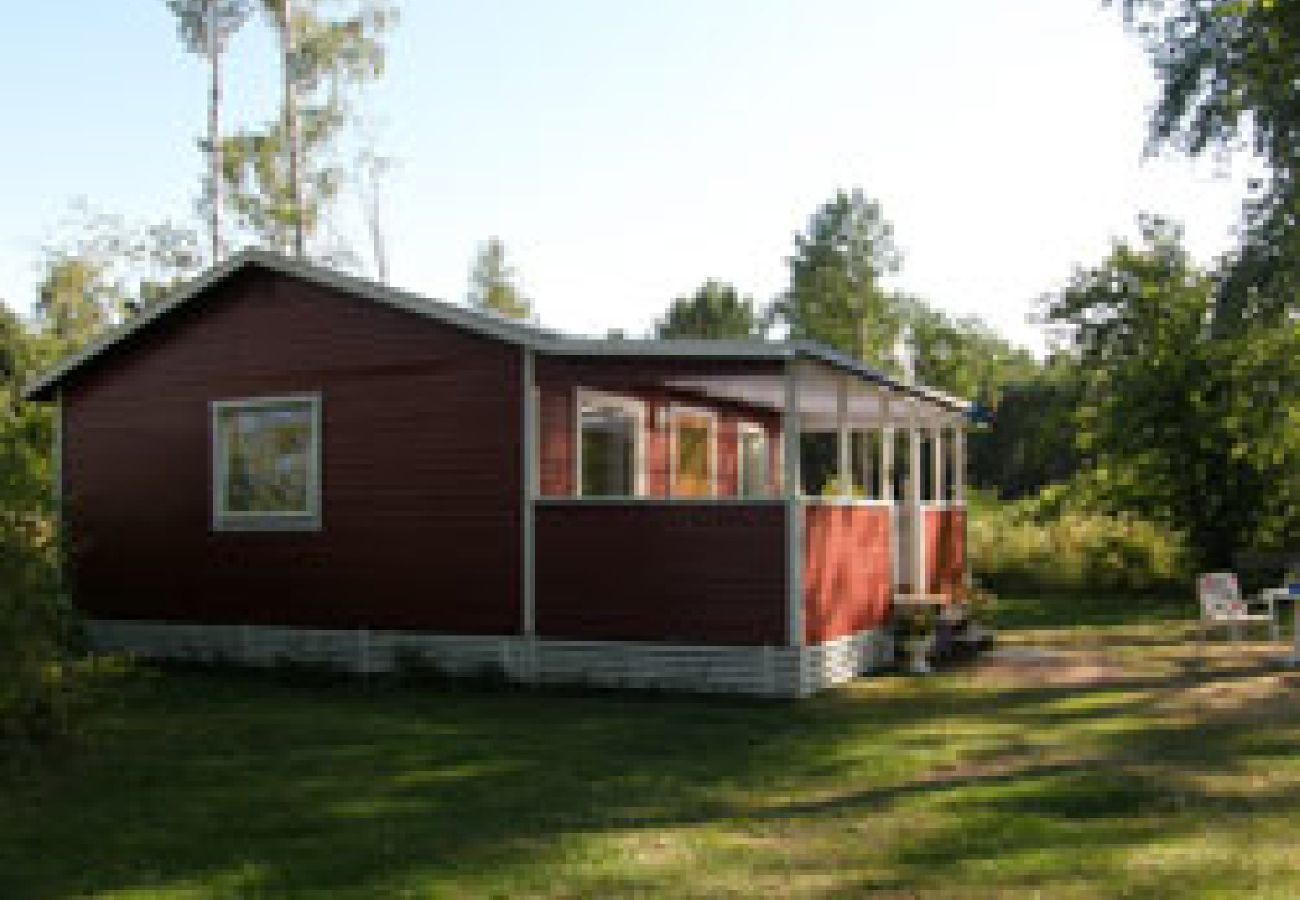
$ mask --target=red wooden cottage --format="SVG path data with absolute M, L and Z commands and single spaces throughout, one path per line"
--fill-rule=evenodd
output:
M 881 665 L 892 653 L 887 624 L 899 594 L 960 596 L 963 574 L 963 401 L 892 379 L 812 343 L 577 339 L 483 315 L 263 252 L 243 252 L 31 386 L 28 397 L 59 404 L 59 498 L 72 588 L 98 646 L 160 657 L 214 658 L 258 664 L 297 658 L 377 672 L 416 654 L 450 671 L 497 669 L 512 678 L 801 696 Z

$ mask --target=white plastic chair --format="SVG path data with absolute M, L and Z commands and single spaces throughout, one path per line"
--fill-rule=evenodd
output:
M 1248 600 L 1242 596 L 1237 578 L 1234 573 L 1209 573 L 1198 576 L 1197 587 L 1201 608 L 1201 638 L 1205 641 L 1211 628 L 1222 627 L 1229 629 L 1234 640 L 1240 640 L 1245 627 L 1251 624 L 1268 624 L 1273 641 L 1280 640 L 1280 624 L 1277 620 L 1273 597 L 1267 592 L 1256 600 Z M 1252 611 L 1258 609 L 1266 610 L 1261 612 Z

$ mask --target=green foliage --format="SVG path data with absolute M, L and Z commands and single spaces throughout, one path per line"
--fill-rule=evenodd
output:
M 514 319 L 528 319 L 532 317 L 532 305 L 518 285 L 517 271 L 507 262 L 504 244 L 499 238 L 492 236 L 480 247 L 471 270 L 467 298 L 468 304 L 477 309 Z
M 0 739 L 45 737 L 66 730 L 80 689 L 76 666 L 69 665 L 66 651 L 75 632 L 75 623 L 60 582 L 51 486 L 52 476 L 49 449 L 53 441 L 53 417 L 49 410 L 19 402 L 18 386 L 34 364 L 50 356 L 49 344 L 60 348 L 69 338 L 67 333 L 51 325 L 49 339 L 29 334 L 15 314 L 0 305 L 0 442 Z
M 32 510 L 0 510 L 0 738 L 39 738 L 66 731 L 73 697 L 65 655 L 74 621 L 57 576 L 57 549 L 51 519 Z M 7 444 L 15 439 L 0 422 L 0 440 Z
M 911 336 L 916 381 L 996 409 L 1009 385 L 1025 383 L 1038 377 L 1041 367 L 1028 350 L 1012 344 L 977 317 L 954 319 L 917 298 L 898 294 L 891 296 L 893 318 L 906 327 Z
M 676 298 L 663 318 L 656 325 L 656 335 L 661 338 L 736 339 L 754 339 L 762 336 L 762 329 L 751 297 L 741 295 L 733 285 L 710 279 L 689 295 Z
M 37 369 L 49 364 L 57 357 L 85 344 L 102 332 L 168 295 L 177 285 L 196 274 L 203 262 L 198 232 L 167 220 L 149 224 L 133 223 L 119 216 L 97 212 L 81 201 L 73 206 L 71 219 L 63 224 L 61 238 L 42 247 L 44 272 L 35 306 L 36 320 L 42 339 L 29 345 L 33 352 L 44 355 L 27 361 Z
M 296 0 L 293 10 L 293 48 L 284 62 L 295 98 L 296 115 L 294 120 L 300 166 L 296 191 L 289 169 L 289 133 L 285 114 L 263 125 L 244 128 L 222 139 L 222 164 L 225 200 L 234 216 L 234 224 L 262 244 L 286 252 L 293 246 L 293 232 L 299 223 L 308 242 L 323 234 L 327 210 L 336 199 L 345 180 L 345 169 L 333 153 L 347 126 L 353 121 L 352 104 L 355 90 L 382 77 L 386 59 L 385 36 L 398 20 L 394 7 L 381 0 L 358 0 L 344 4 Z M 278 30 L 283 19 L 283 0 L 263 0 L 262 7 L 270 24 Z M 326 248 L 318 252 L 338 263 L 348 262 L 351 254 Z
M 971 485 L 993 489 L 1003 499 L 1012 499 L 1031 494 L 1052 483 L 1067 480 L 1079 469 L 1083 458 L 1077 445 L 1077 426 L 1075 418 L 1081 399 L 1081 384 L 1077 367 L 1070 360 L 1057 357 L 1028 377 L 1000 385 L 1000 396 L 988 404 L 994 413 L 991 427 L 973 430 L 968 437 Z
M 883 360 L 889 355 L 899 330 L 892 299 L 881 283 L 882 277 L 897 270 L 900 258 L 894 244 L 892 229 L 878 204 L 857 188 L 851 192 L 840 191 L 813 214 L 804 233 L 795 236 L 795 253 L 790 259 L 790 287 L 774 304 L 771 312 L 775 320 L 788 327 L 790 338 L 816 340 L 861 360 Z
M 1193 264 L 1181 244 L 1179 230 L 1161 219 L 1144 219 L 1142 246 L 1119 243 L 1101 265 L 1079 271 L 1066 289 L 1048 302 L 1048 319 L 1066 326 L 1081 377 L 1081 401 L 1075 417 L 1085 454 L 1105 469 L 1126 472 L 1134 490 L 1112 498 L 1112 507 L 1171 524 L 1185 532 L 1206 567 L 1230 566 L 1240 550 L 1282 550 L 1300 535 L 1300 322 L 1222 322 L 1233 314 L 1216 302 L 1214 279 Z
M 1296 102 L 1296 85 L 1300 83 L 1300 16 L 1293 0 L 1119 0 L 1128 20 L 1146 41 L 1161 85 L 1161 95 L 1151 117 L 1151 147 L 1168 144 L 1198 155 L 1211 148 L 1235 150 L 1248 146 L 1267 168 L 1268 177 L 1256 184 L 1244 207 L 1246 222 L 1239 254 L 1230 260 L 1216 300 L 1228 314 L 1220 317 L 1219 326 L 1229 331 L 1249 320 L 1276 324 L 1300 312 L 1300 231 L 1297 226 L 1300 203 L 1300 106 Z
M 971 516 L 968 532 L 968 551 L 973 574 L 980 584 L 997 592 L 1068 593 L 1091 592 L 1141 594 L 1186 590 L 1190 582 L 1190 556 L 1183 535 L 1165 526 L 1129 515 L 1096 513 L 1062 508 L 1061 488 L 1049 488 L 1039 495 L 1005 506 L 984 509 Z

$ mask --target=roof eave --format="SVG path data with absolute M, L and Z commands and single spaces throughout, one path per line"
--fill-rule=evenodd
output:
M 52 401 L 64 380 L 80 367 L 194 299 L 239 270 L 252 265 L 347 294 L 358 296 L 548 355 L 641 358 L 713 359 L 770 361 L 814 360 L 892 390 L 969 414 L 972 403 L 923 386 L 906 383 L 818 343 L 806 341 L 770 342 L 746 340 L 577 338 L 465 309 L 271 252 L 246 248 L 176 290 L 170 297 L 86 347 L 25 387 L 21 395 L 26 401 Z

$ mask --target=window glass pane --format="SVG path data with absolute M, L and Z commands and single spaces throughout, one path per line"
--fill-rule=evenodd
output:
M 825 493 L 835 476 L 838 463 L 837 434 L 833 432 L 817 432 L 805 431 L 800 434 L 802 485 L 804 494 L 808 496 L 819 496 Z
M 685 497 L 705 497 L 711 494 L 712 478 L 711 423 L 709 418 L 679 414 L 674 417 L 676 456 L 675 461 L 673 495 Z
M 585 405 L 581 412 L 581 494 L 585 496 L 632 496 L 635 492 L 636 441 L 637 419 L 630 411 L 621 408 Z
M 921 498 L 922 502 L 928 504 L 936 502 L 935 493 L 936 485 L 934 479 L 934 455 L 936 448 L 931 431 L 922 431 L 920 446 L 920 468 Z
M 314 409 L 308 400 L 267 406 L 229 407 L 219 409 L 218 419 L 225 477 L 223 488 L 224 511 L 234 513 L 277 513 L 306 514 L 311 512 L 311 489 L 315 459 L 313 448 Z
M 739 492 L 742 497 L 764 497 L 768 492 L 769 462 L 767 434 L 761 431 L 743 430 L 740 434 L 740 460 L 741 474 Z
M 904 505 L 910 503 L 910 498 L 908 492 L 911 464 L 910 439 L 907 429 L 898 428 L 894 433 L 893 482 L 894 502 L 899 505 Z
M 874 430 L 857 430 L 850 433 L 851 451 L 851 469 L 855 495 L 870 499 L 879 499 L 879 476 L 881 464 L 881 432 Z

